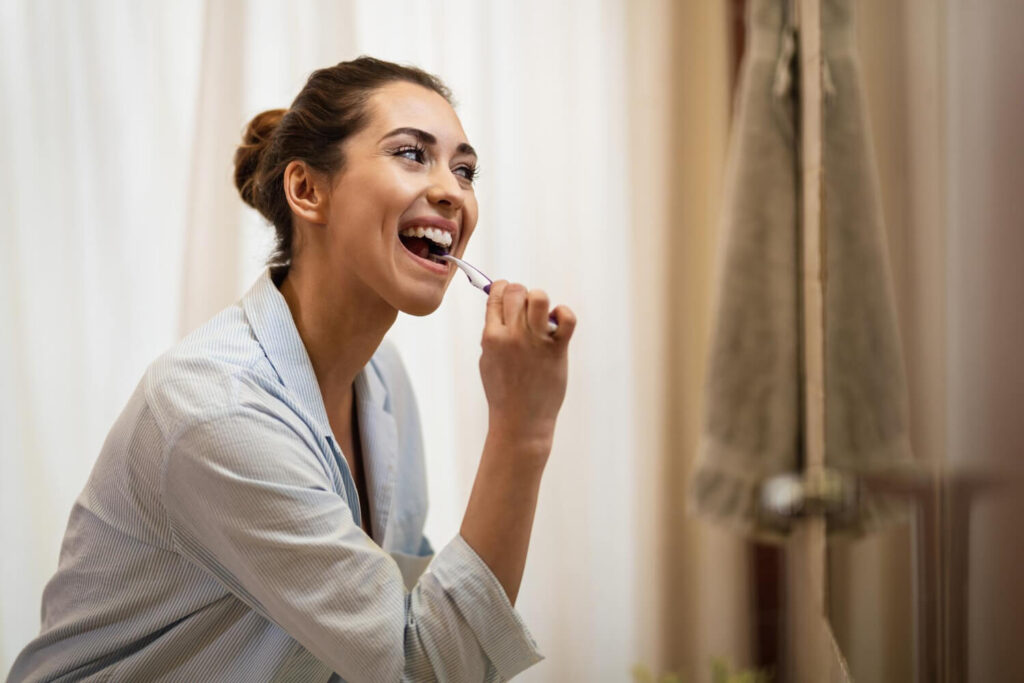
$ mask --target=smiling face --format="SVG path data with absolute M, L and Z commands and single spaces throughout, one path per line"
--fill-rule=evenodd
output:
M 444 242 L 451 238 L 450 254 L 461 256 L 476 224 L 478 210 L 472 181 L 477 159 L 451 106 L 439 94 L 416 84 L 396 81 L 377 90 L 368 101 L 368 124 L 343 143 L 344 166 L 331 183 L 324 246 L 333 271 L 346 279 L 345 286 L 365 289 L 365 296 L 375 295 L 395 309 L 414 315 L 425 315 L 437 309 L 453 274 L 455 267 L 414 254 L 426 255 L 424 240 L 410 239 L 418 227 L 431 229 L 426 234 Z

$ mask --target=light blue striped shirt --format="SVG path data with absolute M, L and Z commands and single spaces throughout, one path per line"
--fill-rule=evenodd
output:
M 420 424 L 411 386 L 396 352 L 385 342 L 356 379 L 355 389 L 373 538 L 362 531 L 355 482 L 331 431 L 314 372 L 287 305 L 267 271 L 237 305 L 228 308 L 156 361 L 148 370 L 109 434 L 85 489 L 73 507 L 56 572 L 44 591 L 41 634 L 18 656 L 8 680 L 197 681 L 492 681 L 508 679 L 542 658 L 528 630 L 489 568 L 459 535 L 435 555 L 423 534 L 427 503 Z

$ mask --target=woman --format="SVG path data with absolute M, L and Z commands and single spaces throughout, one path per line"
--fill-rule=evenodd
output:
M 44 592 L 42 632 L 16 660 L 10 679 L 240 681 L 275 680 L 506 680 L 541 658 L 513 606 L 521 579 L 539 488 L 567 378 L 567 345 L 576 321 L 569 308 L 555 307 L 558 331 L 547 334 L 549 302 L 544 292 L 497 281 L 487 299 L 480 370 L 489 406 L 489 431 L 460 533 L 435 556 L 423 534 L 426 500 L 420 426 L 409 382 L 395 352 L 381 341 L 400 311 L 423 316 L 437 309 L 455 270 L 430 258 L 431 248 L 462 255 L 478 218 L 473 186 L 476 158 L 441 82 L 423 72 L 366 57 L 314 72 L 290 109 L 265 112 L 252 120 L 235 160 L 239 193 L 275 226 L 279 245 L 268 270 L 238 304 L 220 313 L 151 366 L 109 435 L 85 490 L 73 508 L 57 572 Z

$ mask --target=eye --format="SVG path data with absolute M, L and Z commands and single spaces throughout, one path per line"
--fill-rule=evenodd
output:
M 478 177 L 478 170 L 475 166 L 467 165 L 461 165 L 455 168 L 453 172 L 471 183 Z
M 407 145 L 396 148 L 391 152 L 393 156 L 401 157 L 421 164 L 425 163 L 426 155 L 426 149 L 419 145 Z

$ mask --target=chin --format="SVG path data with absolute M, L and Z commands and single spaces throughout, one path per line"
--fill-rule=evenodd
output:
M 436 296 L 426 297 L 409 297 L 398 306 L 398 310 L 409 315 L 420 317 L 430 315 L 438 309 L 443 299 L 443 291 Z
M 401 309 L 404 313 L 415 316 L 420 317 L 426 316 L 436 311 L 440 304 L 436 305 L 428 305 L 412 306 Z

